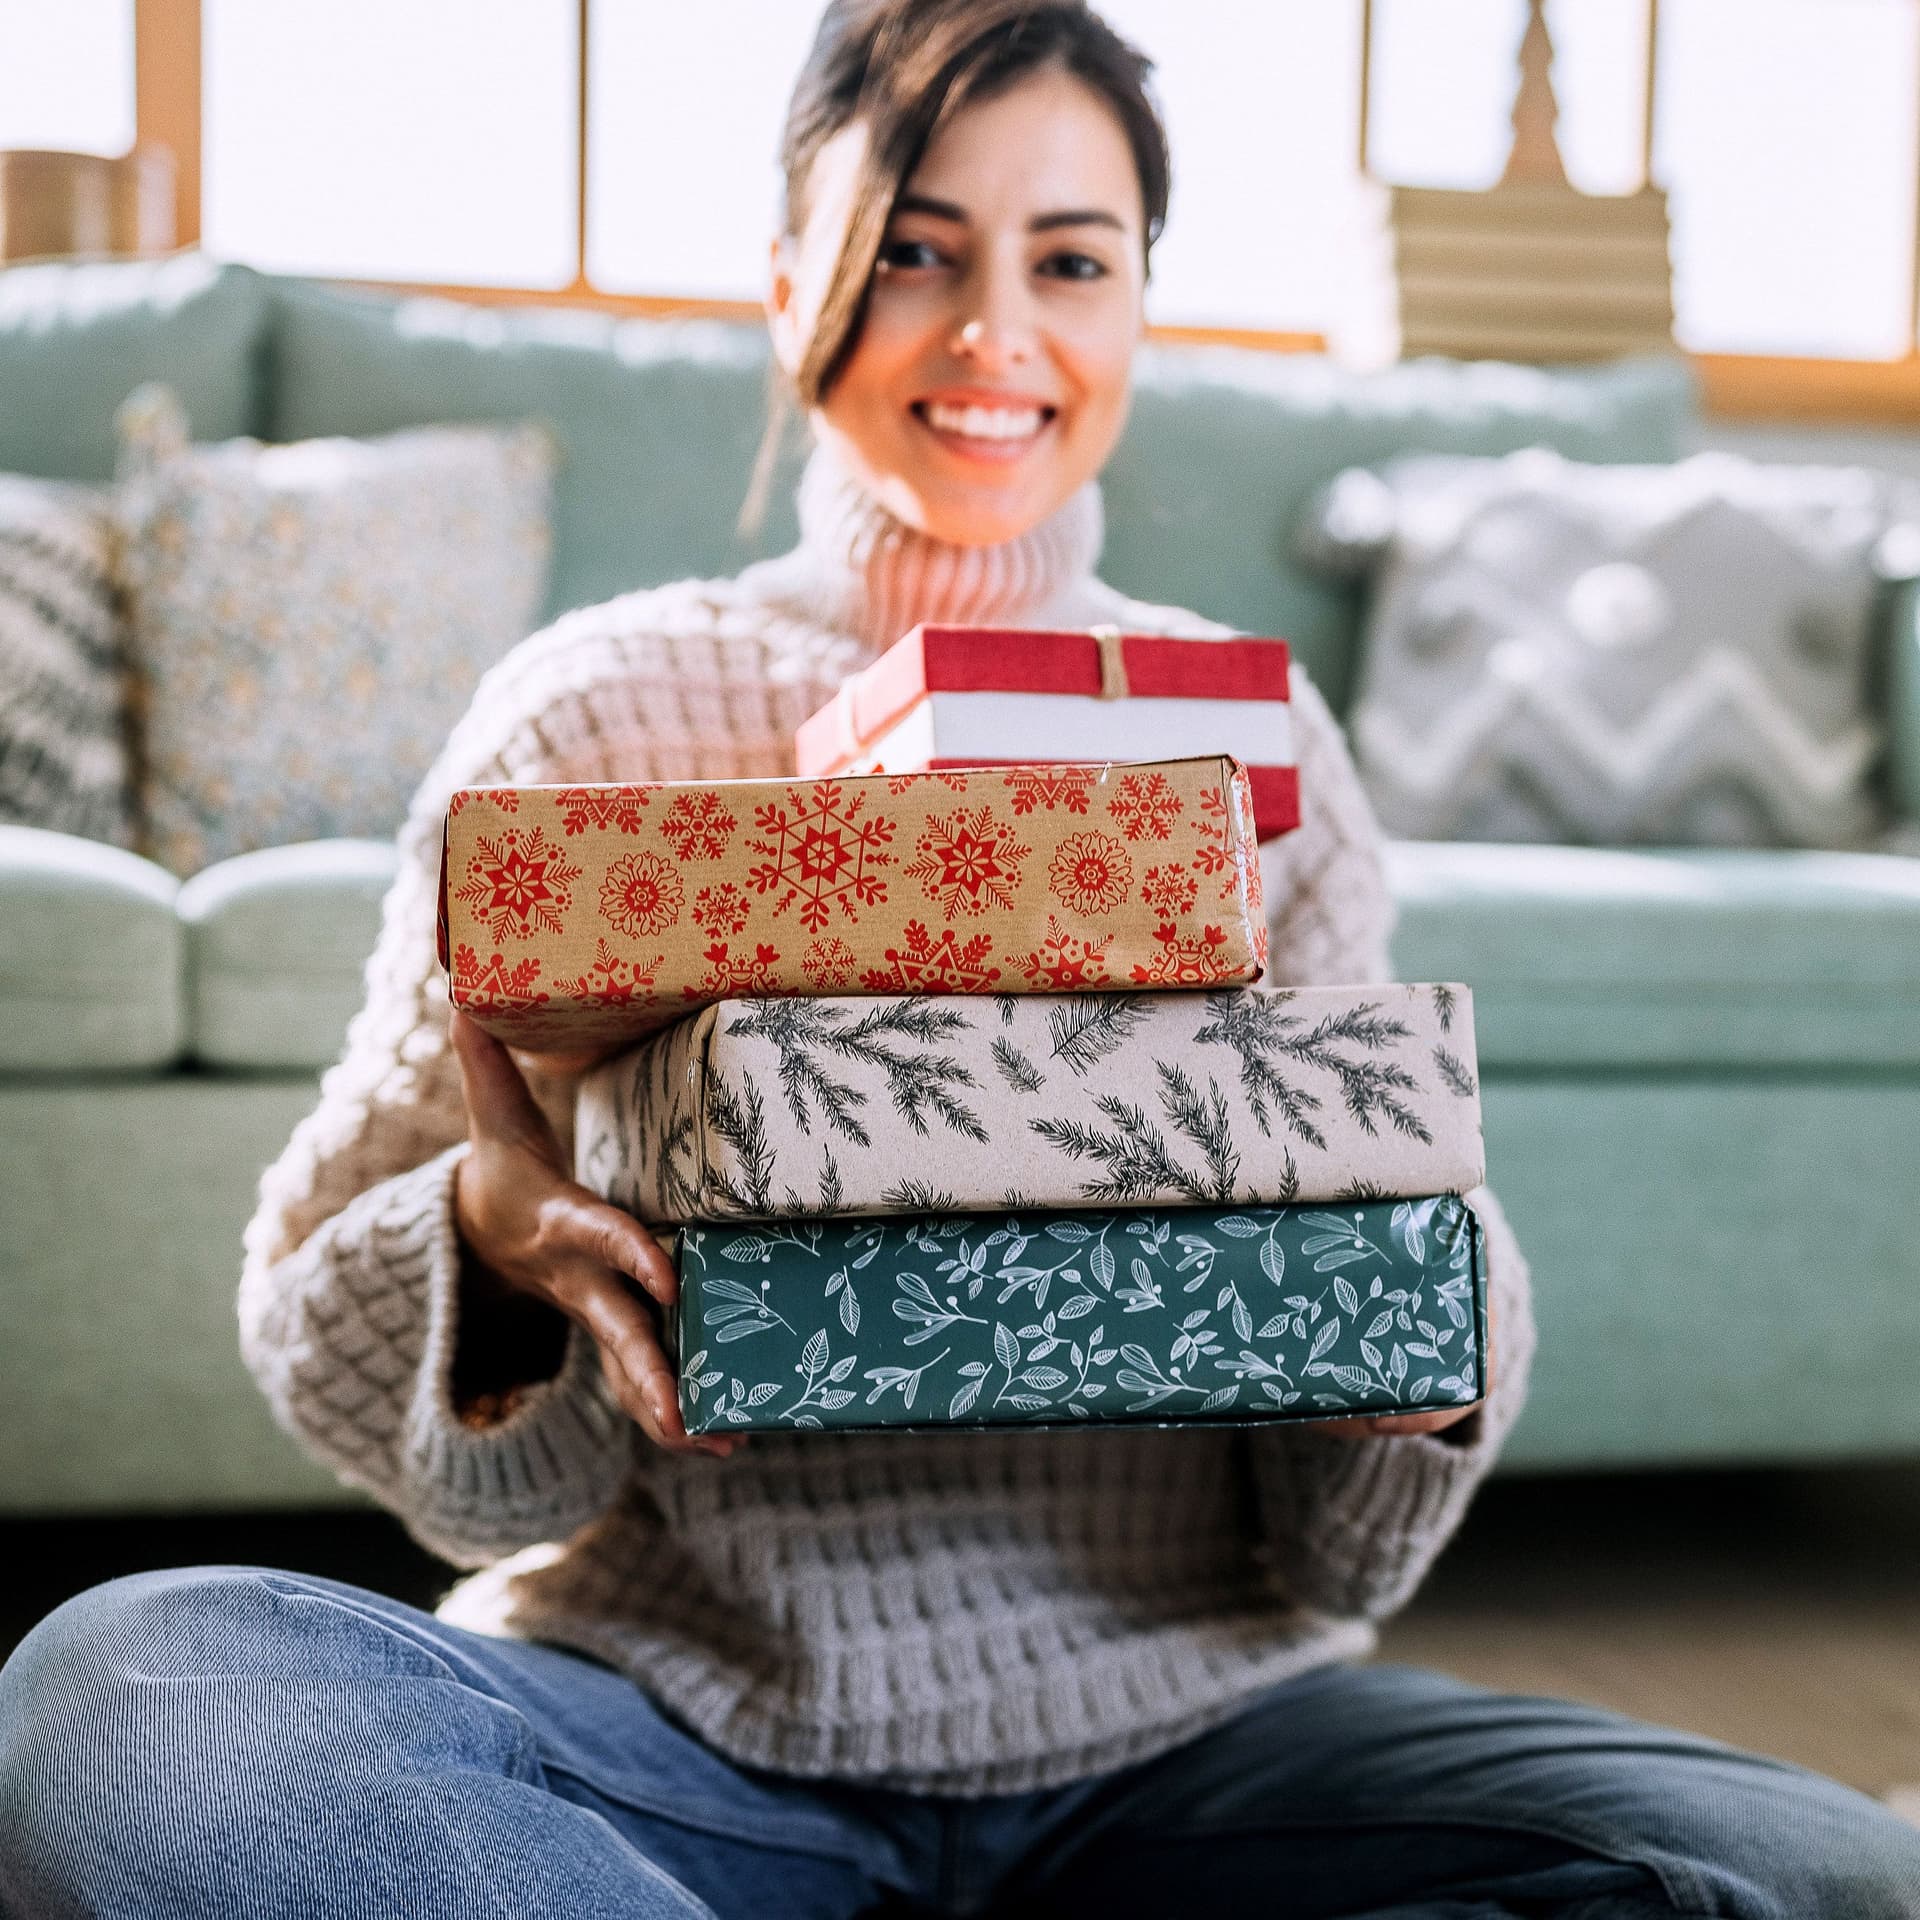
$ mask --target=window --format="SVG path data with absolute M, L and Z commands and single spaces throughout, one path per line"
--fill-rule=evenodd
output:
M 495 286 L 566 287 L 575 277 L 578 127 L 577 8 L 570 0 L 203 0 L 203 241 L 212 251 L 278 270 Z
M 201 30 L 200 98 L 174 103 L 173 126 L 202 130 L 201 238 L 215 251 L 277 269 L 632 304 L 758 303 L 779 193 L 776 150 L 785 96 L 817 24 L 812 0 L 182 0 L 0 0 L 0 142 L 124 149 L 133 135 L 135 17 Z M 1561 143 L 1573 184 L 1593 193 L 1635 192 L 1651 171 L 1671 195 L 1679 340 L 1707 366 L 1710 390 L 1782 402 L 1782 356 L 1805 357 L 1804 391 L 1920 414 L 1914 262 L 1920 229 L 1920 0 L 1547 0 Z M 1153 56 L 1175 157 L 1173 205 L 1149 294 L 1149 317 L 1164 326 L 1312 337 L 1340 313 L 1356 267 L 1363 136 L 1372 175 L 1418 185 L 1486 187 L 1504 166 L 1524 0 L 1100 0 L 1109 18 Z M 1373 40 L 1362 112 L 1363 25 Z
M 133 0 L 0 0 L 0 148 L 47 148 L 111 154 L 126 152 L 135 136 Z

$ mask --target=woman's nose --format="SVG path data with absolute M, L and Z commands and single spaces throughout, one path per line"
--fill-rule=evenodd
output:
M 1022 363 L 1032 358 L 1037 348 L 1036 333 L 1023 288 L 1008 286 L 1000 276 L 985 277 L 967 290 L 973 295 L 962 309 L 963 316 L 954 333 L 951 342 L 955 355 L 985 369 Z

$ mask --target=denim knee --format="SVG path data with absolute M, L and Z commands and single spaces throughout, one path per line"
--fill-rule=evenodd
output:
M 159 1724 L 144 1709 L 153 1682 L 186 1681 L 220 1666 L 219 1649 L 232 1646 L 258 1577 L 245 1569 L 150 1572 L 108 1582 L 68 1600 L 30 1631 L 0 1672 L 0 1905 L 9 1914 L 65 1911 L 78 1902 L 63 1876 L 130 1830 L 154 1832 L 170 1824 L 153 1818 L 162 1796 L 178 1800 L 206 1770 L 199 1764 L 223 1734 L 217 1715 L 181 1715 Z

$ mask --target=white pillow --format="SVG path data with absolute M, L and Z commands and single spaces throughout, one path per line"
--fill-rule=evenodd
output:
M 1884 555 L 1914 520 L 1911 483 L 1866 469 L 1767 465 L 1716 452 L 1664 466 L 1589 465 L 1536 449 L 1497 459 L 1415 458 L 1342 475 L 1323 493 L 1302 533 L 1302 551 L 1322 568 L 1372 576 L 1360 685 L 1348 720 L 1357 763 L 1384 829 L 1400 837 L 1612 844 L 1857 846 L 1870 842 L 1886 813 L 1873 778 L 1886 741 L 1873 683 Z

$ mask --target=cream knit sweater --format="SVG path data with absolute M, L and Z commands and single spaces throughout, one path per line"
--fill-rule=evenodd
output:
M 464 1426 L 449 1402 L 460 1268 L 450 1189 L 467 1130 L 433 935 L 438 846 L 446 798 L 458 785 L 775 776 L 792 771 L 792 732 L 846 675 L 919 619 L 1221 634 L 1196 616 L 1130 602 L 1092 577 L 1103 527 L 1091 485 L 1032 534 L 998 549 L 944 547 L 900 525 L 816 453 L 801 486 L 802 545 L 729 581 L 676 583 L 563 617 L 489 672 L 411 808 L 361 1011 L 311 1113 L 262 1182 L 239 1299 L 243 1352 L 280 1418 L 319 1458 L 393 1509 L 421 1541 L 478 1573 L 444 1603 L 450 1621 L 579 1648 L 621 1669 L 717 1749 L 743 1763 L 959 1795 L 1031 1789 L 1147 1757 L 1228 1718 L 1260 1690 L 1320 1663 L 1365 1655 L 1455 1527 L 1523 1399 L 1532 1338 L 1526 1267 L 1490 1201 L 1495 1386 L 1486 1406 L 1443 1436 L 1341 1438 L 1276 1427 L 984 1434 L 758 1435 L 730 1460 L 660 1453 L 613 1406 L 588 1339 L 574 1331 L 560 1373 L 489 1429 Z M 1276 983 L 1384 979 L 1391 917 L 1373 822 L 1328 709 L 1297 668 L 1292 691 L 1305 820 L 1263 854 Z M 569 1139 L 571 1082 L 539 1076 L 533 1090 Z

